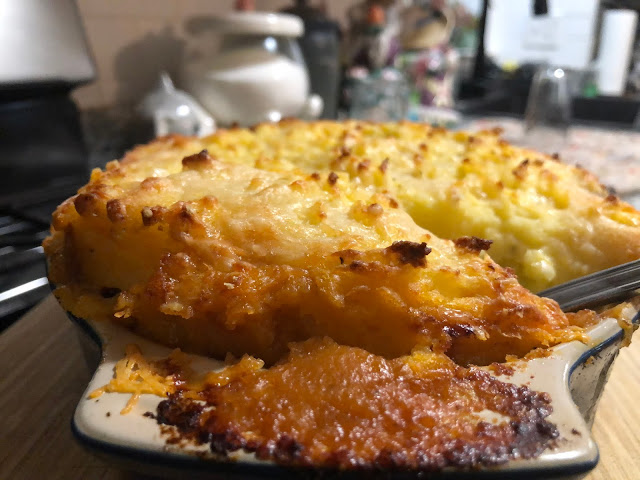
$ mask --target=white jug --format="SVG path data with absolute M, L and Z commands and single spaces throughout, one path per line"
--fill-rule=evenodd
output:
M 219 36 L 219 46 L 215 54 L 203 55 L 197 44 L 195 49 L 191 51 L 183 65 L 182 78 L 184 86 L 211 114 L 219 125 L 236 125 L 247 126 L 266 121 L 276 121 L 286 117 L 316 118 L 322 113 L 322 97 L 309 94 L 309 80 L 303 57 L 295 38 L 301 36 L 304 28 L 301 20 L 294 15 L 254 12 L 235 12 L 221 17 L 212 17 L 200 23 L 200 42 L 204 36 L 201 31 L 214 32 Z

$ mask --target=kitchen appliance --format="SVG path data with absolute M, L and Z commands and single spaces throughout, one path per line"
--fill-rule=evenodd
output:
M 9 85 L 21 91 L 28 87 L 32 91 L 45 87 L 62 86 L 72 87 L 93 79 L 95 75 L 95 68 L 88 49 L 78 10 L 73 0 L 50 0 L 46 2 L 39 0 L 4 0 L 1 5 L 0 14 L 0 84 L 5 90 Z
M 83 141 L 78 111 L 69 94 L 73 88 L 95 78 L 95 69 L 87 44 L 77 8 L 73 0 L 55 0 L 44 2 L 37 0 L 5 0 L 0 6 L 0 190 L 5 193 L 46 185 L 61 178 L 87 174 L 87 157 Z
M 0 331 L 7 327 L 16 320 L 32 306 L 51 292 L 46 275 L 45 258 L 41 243 L 48 234 L 52 211 L 81 185 L 79 178 L 77 183 L 62 181 L 48 186 L 16 193 L 0 195 Z
M 86 182 L 89 170 L 88 157 L 84 142 L 79 111 L 70 96 L 72 89 L 95 78 L 95 67 L 89 51 L 77 7 L 73 0 L 4 0 L 0 5 L 0 327 L 6 326 L 48 292 L 42 249 L 39 244 L 47 233 L 51 214 L 58 203 L 74 193 L 78 186 Z

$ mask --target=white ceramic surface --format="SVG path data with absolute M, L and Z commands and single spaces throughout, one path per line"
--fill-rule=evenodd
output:
M 212 18 L 212 24 L 220 33 L 247 34 L 268 34 L 292 37 L 300 37 L 304 32 L 304 25 L 301 19 L 295 15 L 280 13 L 257 12 L 244 11 L 240 12 L 233 12 L 226 15 Z
M 322 111 L 322 99 L 317 95 L 310 95 L 309 79 L 303 57 L 294 39 L 303 34 L 303 25 L 300 19 L 292 15 L 243 12 L 237 12 L 226 16 L 209 19 L 207 28 L 211 33 L 219 36 L 220 49 L 215 54 L 201 55 L 188 55 L 182 67 L 182 79 L 185 89 L 195 97 L 211 114 L 218 124 L 226 126 L 234 124 L 249 126 L 262 122 L 275 121 L 288 117 L 318 118 Z
M 571 342 L 554 347 L 550 356 L 508 363 L 515 368 L 515 375 L 497 377 L 504 381 L 528 386 L 534 390 L 550 393 L 554 412 L 547 419 L 558 427 L 560 438 L 555 447 L 548 449 L 535 459 L 526 460 L 518 459 L 491 469 L 479 470 L 480 473 L 501 472 L 505 474 L 562 472 L 583 473 L 596 465 L 599 450 L 590 436 L 590 427 L 572 399 L 569 384 L 571 372 L 579 365 L 596 366 L 600 358 L 605 364 L 580 387 L 573 392 L 583 391 L 594 397 L 581 399 L 585 410 L 594 409 L 608 370 L 619 347 L 614 340 L 621 338 L 621 329 L 615 319 L 605 319 L 589 330 L 590 343 Z M 76 409 L 73 421 L 76 434 L 81 440 L 92 444 L 94 448 L 108 450 L 115 448 L 141 462 L 145 456 L 158 456 L 167 462 L 189 459 L 197 463 L 207 462 L 201 458 L 209 455 L 208 446 L 167 446 L 154 419 L 143 416 L 144 412 L 154 412 L 162 398 L 145 394 L 128 415 L 119 414 L 129 398 L 128 394 L 106 393 L 96 399 L 87 398 L 90 392 L 106 384 L 112 378 L 114 364 L 123 357 L 126 344 L 137 343 L 147 357 L 165 357 L 171 350 L 144 339 L 113 324 L 75 320 L 97 333 L 102 343 L 102 360 Z M 222 362 L 194 355 L 194 368 L 217 369 L 222 367 Z M 240 466 L 258 463 L 273 466 L 267 462 L 258 462 L 251 454 L 237 453 L 231 456 Z M 611 352 L 607 357 L 600 348 L 607 345 Z M 630 307 L 626 314 L 631 319 L 636 313 Z M 215 463 L 208 467 L 215 472 Z M 199 452 L 197 459 L 192 452 Z
M 247 126 L 267 121 L 278 121 L 282 118 L 296 116 L 302 112 L 309 101 L 309 82 L 305 68 L 283 55 L 254 48 L 245 48 L 222 53 L 211 63 L 195 64 L 185 68 L 185 86 L 203 105 L 221 125 L 230 125 L 234 123 Z

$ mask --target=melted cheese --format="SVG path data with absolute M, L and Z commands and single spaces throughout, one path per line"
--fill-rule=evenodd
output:
M 482 250 L 490 244 L 468 236 L 455 243 L 441 239 L 417 225 L 390 193 L 340 172 L 309 173 L 295 167 L 275 168 L 273 161 L 264 168 L 193 150 L 199 140 L 165 140 L 137 150 L 122 162 L 111 164 L 105 172 L 95 171 L 89 184 L 54 214 L 53 236 L 44 244 L 50 259 L 51 275 L 64 306 L 80 316 L 110 318 L 163 343 L 215 356 L 251 354 L 272 363 L 287 351 L 288 342 L 326 335 L 341 343 L 360 347 L 388 358 L 408 354 L 416 345 L 447 353 L 460 363 L 488 363 L 565 341 L 585 338 L 582 328 L 551 301 L 536 297 L 519 285 L 514 275 L 493 262 Z M 281 162 L 290 161 L 285 149 L 289 144 L 279 139 Z M 236 137 L 262 138 L 248 131 L 237 130 Z M 174 146 L 178 151 L 190 153 L 176 163 Z M 205 142 L 226 140 L 225 132 Z M 388 175 L 384 166 L 377 167 L 379 175 Z

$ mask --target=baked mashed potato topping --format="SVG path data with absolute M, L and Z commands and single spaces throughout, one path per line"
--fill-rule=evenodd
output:
M 547 419 L 552 410 L 550 395 L 504 382 L 479 367 L 571 340 L 586 340 L 585 328 L 600 319 L 593 311 L 564 314 L 554 301 L 536 296 L 518 282 L 537 290 L 574 277 L 640 257 L 640 213 L 608 193 L 590 174 L 535 152 L 518 149 L 501 141 L 495 132 L 455 133 L 422 125 L 286 121 L 247 129 L 223 130 L 208 138 L 165 137 L 135 149 L 122 159 L 93 172 L 89 184 L 55 210 L 50 236 L 44 243 L 56 295 L 65 309 L 82 318 L 116 322 L 163 344 L 220 358 L 232 353 L 237 360 L 219 372 L 196 373 L 189 368 L 189 358 L 177 350 L 164 360 L 149 360 L 133 345 L 115 367 L 112 382 L 92 393 L 127 392 L 134 394 L 125 412 L 143 392 L 166 396 L 153 416 L 180 438 L 170 441 L 208 443 L 213 454 L 224 458 L 238 449 L 286 465 L 357 469 L 439 470 L 448 467 L 476 468 L 534 456 L 553 445 L 560 433 Z M 493 369 L 507 374 L 510 366 Z
M 492 242 L 469 236 L 447 241 L 418 226 L 390 193 L 350 178 L 347 172 L 322 171 L 309 174 L 293 168 L 261 168 L 243 163 L 226 161 L 212 152 L 192 150 L 194 140 L 173 137 L 133 151 L 123 162 L 110 163 L 105 172 L 94 171 L 90 183 L 55 211 L 51 237 L 44 243 L 50 262 L 50 277 L 64 306 L 80 317 L 93 318 L 101 314 L 161 343 L 220 358 L 229 352 L 238 356 L 248 353 L 271 363 L 287 352 L 287 343 L 325 335 L 342 344 L 356 346 L 387 358 L 409 354 L 415 347 L 428 347 L 447 354 L 461 364 L 484 364 L 504 360 L 507 355 L 524 356 L 529 350 L 585 337 L 580 325 L 589 321 L 588 314 L 564 315 L 555 302 L 535 296 L 519 284 L 514 274 L 491 260 L 485 253 Z M 188 154 L 175 162 L 175 150 Z
M 640 258 L 640 213 L 608 192 L 593 176 L 584 170 L 563 164 L 550 156 L 513 146 L 501 140 L 497 131 L 475 133 L 455 132 L 413 123 L 379 124 L 352 121 L 308 123 L 292 120 L 273 124 L 264 124 L 251 129 L 228 129 L 204 139 L 166 138 L 138 148 L 103 173 L 94 173 L 92 184 L 118 185 L 126 181 L 136 182 L 181 172 L 183 158 L 206 149 L 211 157 L 225 163 L 235 163 L 275 172 L 290 171 L 327 177 L 332 171 L 342 179 L 395 200 L 418 225 L 443 238 L 455 239 L 466 235 L 492 240 L 491 257 L 499 264 L 514 269 L 521 284 L 535 292 L 580 276 Z

